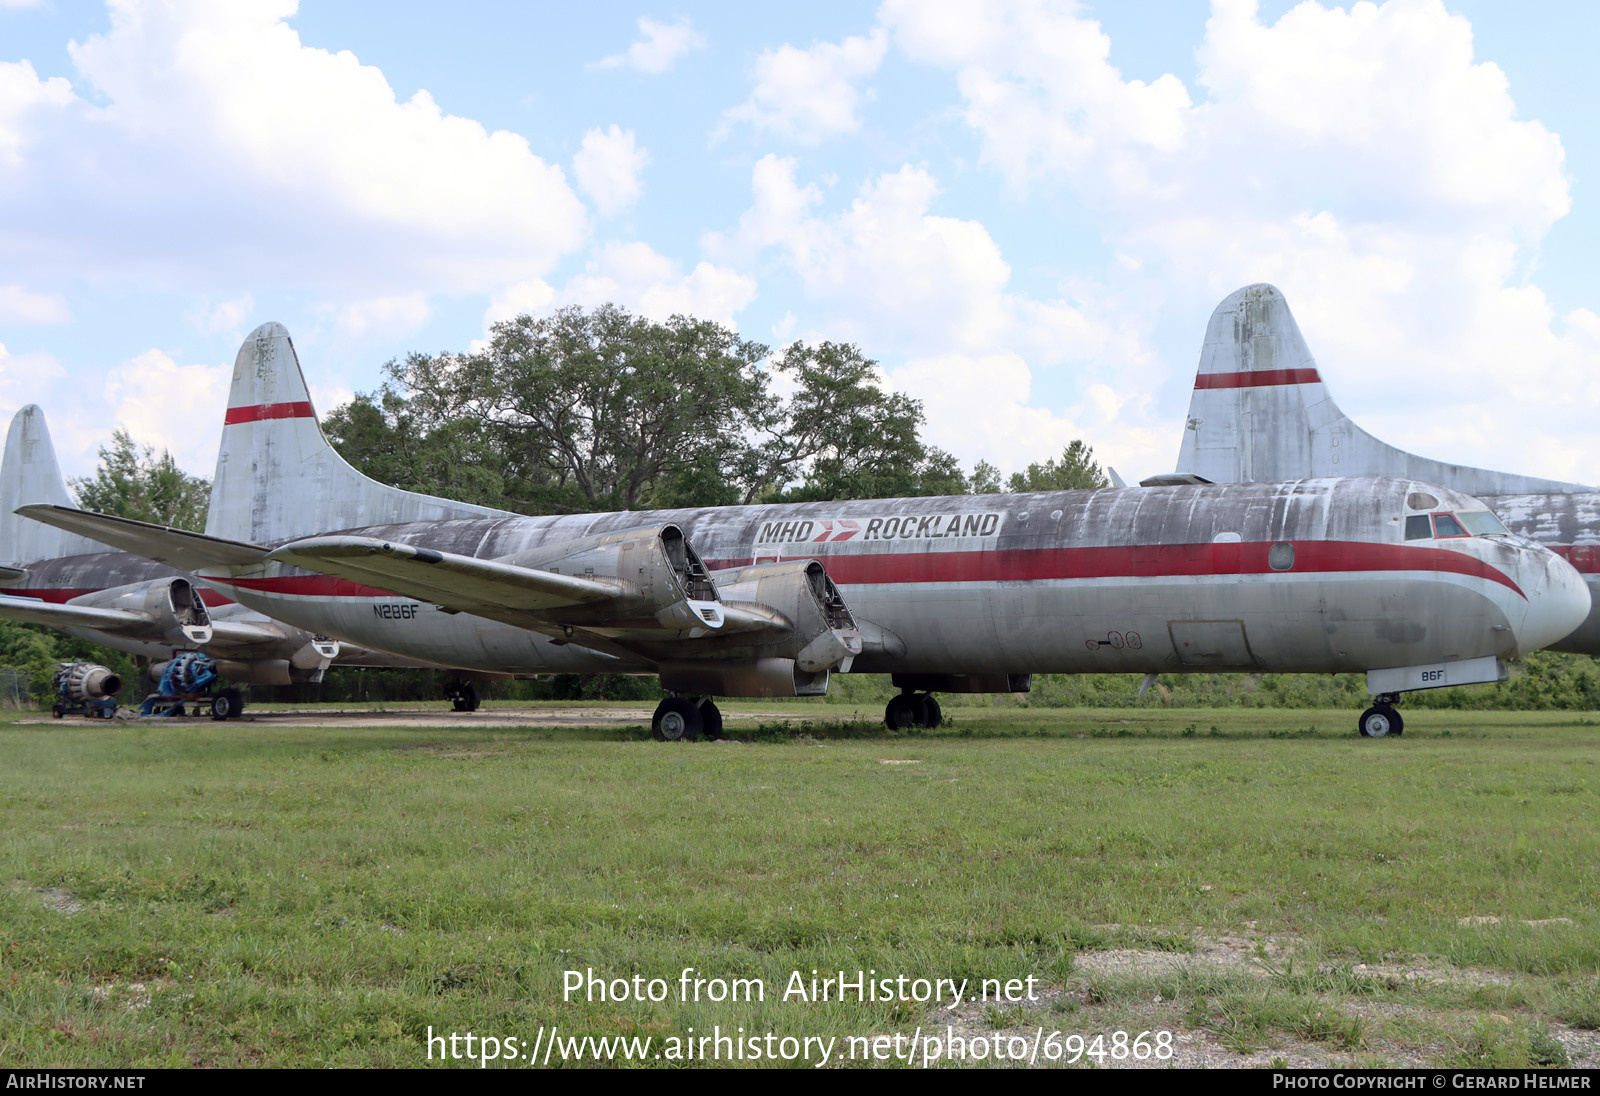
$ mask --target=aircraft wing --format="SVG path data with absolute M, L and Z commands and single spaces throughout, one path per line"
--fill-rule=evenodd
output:
M 269 550 L 262 546 L 223 539 L 135 520 L 53 505 L 30 505 L 16 509 L 18 514 L 128 552 L 186 571 L 194 571 L 206 567 L 246 566 L 263 562 Z
M 157 626 L 156 621 L 148 614 L 124 610 L 100 608 L 48 602 L 34 598 L 6 595 L 0 595 L 0 618 L 61 628 L 77 627 L 88 628 L 115 634 L 131 634 L 154 630 Z
M 8 586 L 24 581 L 28 578 L 28 570 L 24 567 L 0 564 L 0 587 Z
M 617 598 L 623 591 L 611 583 L 437 551 L 412 545 L 354 536 L 328 536 L 296 541 L 272 551 L 267 558 L 319 573 L 336 576 L 457 611 L 506 621 L 510 612 L 515 623 L 526 624 L 526 614 L 602 602 Z

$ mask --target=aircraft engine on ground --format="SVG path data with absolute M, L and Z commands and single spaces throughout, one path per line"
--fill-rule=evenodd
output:
M 107 699 L 121 690 L 121 678 L 105 666 L 86 662 L 60 663 L 52 681 L 54 691 L 66 700 L 78 704 Z

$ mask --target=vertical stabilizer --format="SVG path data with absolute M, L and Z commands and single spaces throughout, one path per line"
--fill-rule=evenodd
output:
M 35 504 L 61 505 L 76 508 L 78 503 L 64 483 L 42 408 L 30 404 L 17 412 L 11 423 L 0 468 L 0 562 L 23 565 L 62 557 L 101 553 L 107 550 L 103 545 L 14 514 L 18 507 Z
M 1282 293 L 1272 285 L 1256 284 L 1236 291 L 1217 306 L 1208 323 L 1177 469 L 1216 482 L 1273 482 L 1325 476 L 1377 475 L 1410 478 L 1448 486 L 1474 495 L 1559 494 L 1594 491 L 1587 486 L 1445 463 L 1420 457 L 1383 443 L 1352 422 L 1328 395 L 1310 352 Z
M 267 322 L 246 337 L 235 362 L 206 527 L 207 535 L 260 544 L 272 544 L 338 530 L 409 521 L 504 515 L 499 511 L 410 492 L 378 483 L 355 470 L 335 452 L 320 429 L 289 333 L 282 324 Z

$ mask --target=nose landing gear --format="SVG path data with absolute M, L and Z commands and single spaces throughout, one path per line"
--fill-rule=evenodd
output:
M 917 693 L 907 690 L 890 700 L 885 710 L 885 725 L 892 730 L 901 730 L 916 727 L 927 729 L 937 728 L 942 723 L 942 711 L 937 700 L 930 693 Z
M 1402 735 L 1404 722 L 1400 714 L 1393 706 L 1400 701 L 1400 693 L 1383 693 L 1375 697 L 1375 704 L 1362 713 L 1358 721 L 1358 731 L 1362 737 L 1377 738 Z

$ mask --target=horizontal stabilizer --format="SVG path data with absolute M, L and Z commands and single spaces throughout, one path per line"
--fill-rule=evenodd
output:
M 620 595 L 619 587 L 603 582 L 371 538 L 332 535 L 296 541 L 272 551 L 270 559 L 315 572 L 340 577 L 453 610 L 505 621 L 507 610 L 521 614 L 606 601 Z
M 156 623 L 153 617 L 145 613 L 48 602 L 36 598 L 0 595 L 0 618 L 27 623 L 41 624 L 57 628 L 88 628 L 115 634 L 134 634 L 155 630 Z
M 269 550 L 262 546 L 217 538 L 140 521 L 53 505 L 32 505 L 19 508 L 17 513 L 48 525 L 84 536 L 109 546 L 187 571 L 210 567 L 244 567 L 263 563 Z

